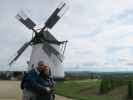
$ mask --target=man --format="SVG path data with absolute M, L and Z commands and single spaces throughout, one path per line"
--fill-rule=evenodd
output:
M 47 65 L 43 63 L 45 62 L 41 61 L 38 63 L 38 67 L 33 69 L 28 72 L 27 73 L 24 77 L 21 83 L 21 87 L 23 90 L 23 100 L 54 100 L 54 96 L 53 92 L 54 82 L 52 78 L 50 77 L 49 73 L 49 69 Z

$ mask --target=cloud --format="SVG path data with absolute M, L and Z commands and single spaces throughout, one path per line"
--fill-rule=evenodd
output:
M 72 67 L 78 65 L 89 65 L 93 64 L 97 66 L 103 65 L 109 62 L 110 69 L 112 67 L 111 63 L 115 64 L 119 64 L 118 58 L 125 57 L 129 57 L 131 54 L 130 58 L 133 57 L 132 53 L 131 48 L 132 50 L 133 26 L 132 20 L 133 12 L 133 0 L 99 0 L 101 1 L 95 0 L 69 0 L 68 3 L 70 7 L 67 13 L 63 17 L 54 27 L 52 30 L 50 30 L 55 37 L 60 40 L 69 40 L 65 55 L 65 59 L 64 66 L 67 67 Z M 0 15 L 0 32 L 2 37 L 4 37 L 0 39 L 0 45 L 2 49 L 0 60 L 0 65 L 3 65 L 8 59 L 25 41 L 29 41 L 32 35 L 30 30 L 26 29 L 22 24 L 17 21 L 14 17 L 20 10 L 24 10 L 28 16 L 34 20 L 38 25 L 43 25 L 46 20 L 50 14 L 60 1 L 61 0 L 39 0 L 41 1 L 33 0 L 13 0 L 12 2 L 7 0 L 1 0 L 0 7 L 1 14 Z M 17 63 L 19 65 L 23 65 L 29 57 L 24 56 L 31 53 L 29 49 L 21 58 Z M 128 49 L 131 52 L 131 53 L 128 53 Z M 8 54 L 8 56 L 4 55 Z M 115 60 L 112 59 L 115 58 Z
M 127 2 L 120 0 L 109 0 L 111 1 L 104 0 L 97 2 L 95 0 L 91 1 L 82 1 L 82 3 L 78 1 L 78 8 L 80 8 L 80 6 L 84 5 L 82 8 L 82 12 L 80 13 L 77 11 L 75 11 L 75 15 L 77 16 L 72 18 L 76 19 L 70 22 L 75 24 L 70 24 L 71 28 L 72 26 L 70 33 L 74 33 L 71 35 L 74 36 L 70 39 L 74 40 L 73 39 L 75 36 L 77 39 L 78 40 L 74 42 L 72 46 L 75 47 L 75 46 L 79 46 L 78 50 L 81 51 L 82 51 L 79 55 L 81 56 L 77 57 L 75 52 L 75 57 L 72 57 L 78 60 L 77 61 L 77 62 L 82 60 L 79 58 L 84 56 L 85 60 L 84 63 L 87 62 L 96 62 L 96 65 L 100 63 L 98 62 L 101 62 L 101 64 L 108 62 L 109 59 L 105 58 L 108 56 L 112 56 L 110 55 L 114 52 L 109 52 L 108 54 L 107 49 L 110 48 L 118 48 L 123 47 L 123 49 L 130 48 L 132 48 L 132 43 L 131 39 L 128 38 L 132 36 L 132 19 L 131 21 L 132 13 L 132 7 L 133 3 L 131 0 L 125 1 Z M 116 58 L 116 61 L 115 63 L 119 64 L 119 62 L 117 59 L 118 57 L 117 56 L 119 55 L 115 55 L 111 58 L 113 59 L 113 57 Z M 125 55 L 125 53 L 121 53 L 120 57 L 121 56 Z M 84 6 L 88 4 L 92 5 L 90 6 Z M 127 54 L 126 52 L 127 56 L 129 56 L 128 52 Z M 88 44 L 92 44 L 90 45 L 88 47 Z M 77 48 L 75 48 L 75 50 L 76 52 Z M 74 30 L 73 32 L 73 28 L 75 28 Z M 88 31 L 86 32 L 84 32 L 85 31 L 83 30 Z M 85 54 L 83 53 L 82 52 L 85 52 Z M 85 11 L 86 13 L 86 14 L 84 13 Z M 84 16 L 81 15 L 85 14 L 84 15 Z M 83 31 L 83 33 L 81 33 L 82 31 Z M 88 57 L 85 56 L 88 55 Z M 111 61 L 110 61 L 110 62 L 114 63 Z M 94 3 L 95 5 L 92 4 Z M 75 8 L 76 10 L 76 5 Z M 80 19 L 82 20 L 77 20 Z M 84 28 L 86 29 L 82 29 L 83 28 Z M 88 49 L 89 47 L 89 51 Z

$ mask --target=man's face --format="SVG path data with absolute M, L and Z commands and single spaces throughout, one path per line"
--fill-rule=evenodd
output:
M 49 74 L 49 70 L 47 65 L 42 66 L 44 67 L 44 70 L 43 71 L 45 75 L 48 75 Z
M 43 65 L 44 64 L 38 66 L 39 73 L 40 72 L 44 71 L 43 70 Z
M 49 70 L 47 65 L 43 64 L 41 65 L 39 65 L 38 69 L 41 74 L 48 75 L 49 74 Z

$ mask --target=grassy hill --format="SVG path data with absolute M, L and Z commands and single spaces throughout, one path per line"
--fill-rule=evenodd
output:
M 100 94 L 99 91 L 100 84 L 101 80 L 93 79 L 94 80 L 87 79 L 89 80 L 74 80 L 61 82 L 57 83 L 56 88 L 56 93 L 60 95 L 76 99 L 77 100 L 127 100 L 127 86 L 125 85 L 118 87 L 115 88 L 108 92 L 109 93 L 104 94 Z

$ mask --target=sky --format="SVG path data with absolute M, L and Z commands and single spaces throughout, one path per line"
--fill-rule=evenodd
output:
M 52 34 L 60 40 L 69 40 L 65 54 L 64 67 L 67 68 L 83 68 L 93 70 L 105 70 L 117 71 L 115 70 L 122 71 L 133 71 L 133 13 L 133 0 L 66 0 L 67 4 L 69 5 L 69 9 L 60 21 L 50 30 Z M 0 66 L 7 66 L 9 61 L 15 53 L 25 42 L 30 40 L 32 36 L 32 32 L 19 22 L 15 17 L 18 12 L 22 10 L 34 21 L 37 25 L 42 26 L 48 17 L 61 1 L 62 0 L 4 0 L 0 0 L 0 32 L 1 36 L 0 41 Z M 17 66 L 22 66 L 26 65 L 26 61 L 29 60 L 31 50 L 30 46 L 26 51 L 15 64 Z

